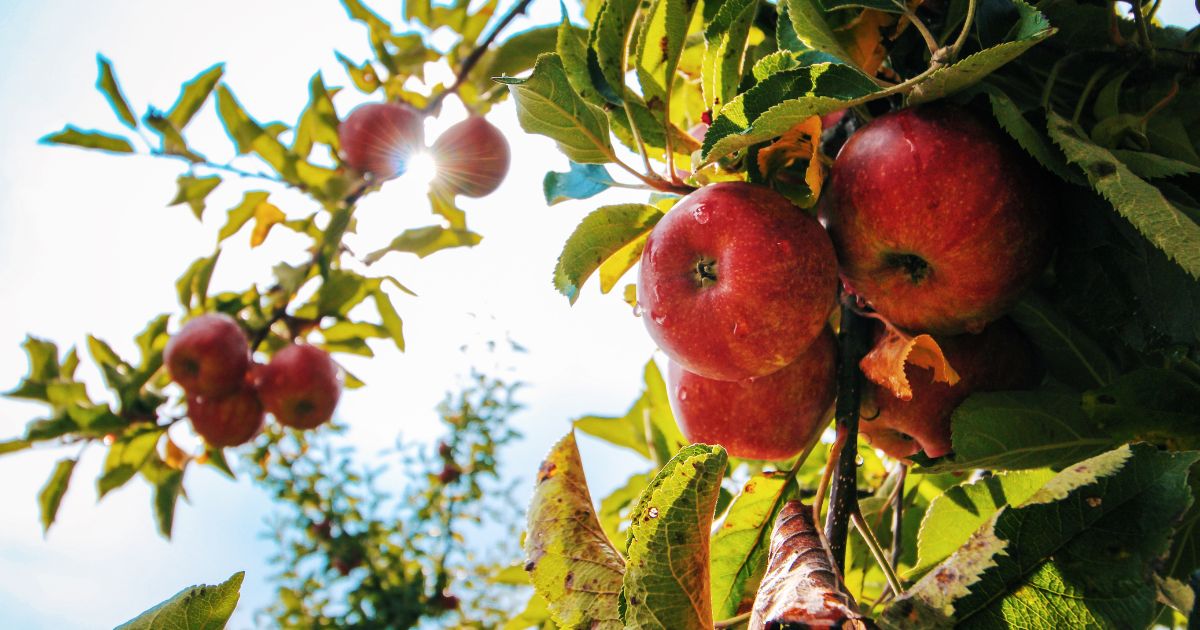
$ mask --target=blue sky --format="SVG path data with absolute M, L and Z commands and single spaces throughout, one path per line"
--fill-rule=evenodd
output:
M 357 60 L 369 56 L 362 27 L 349 21 L 335 0 L 218 0 L 202 3 L 125 0 L 117 2 L 6 0 L 0 4 L 0 234 L 0 359 L 0 389 L 14 385 L 27 367 L 18 346 L 28 331 L 69 347 L 93 333 L 132 353 L 131 338 L 151 315 L 176 310 L 173 281 L 193 258 L 209 251 L 227 210 L 252 183 L 230 181 L 212 194 L 206 221 L 199 225 L 185 207 L 168 208 L 182 164 L 141 157 L 119 157 L 36 144 L 37 138 L 70 122 L 85 128 L 122 129 L 94 88 L 97 51 L 111 58 L 134 109 L 172 104 L 180 83 L 215 62 L 227 62 L 225 80 L 255 117 L 293 122 L 306 101 L 307 80 L 319 69 L 331 85 L 349 84 L 332 55 L 335 48 Z M 544 207 L 540 178 L 547 169 L 565 170 L 566 162 L 547 139 L 522 134 L 508 105 L 491 114 L 513 144 L 513 169 L 501 190 L 488 199 L 464 201 L 472 227 L 486 237 L 477 249 L 445 251 L 425 260 L 395 254 L 378 265 L 420 293 L 420 298 L 397 298 L 410 346 L 404 355 L 381 343 L 376 360 L 345 360 L 370 387 L 346 394 L 338 414 L 351 429 L 346 439 L 369 456 L 398 437 L 430 442 L 439 430 L 433 408 L 471 364 L 457 349 L 466 341 L 511 336 L 530 349 L 529 355 L 502 357 L 528 384 L 517 424 L 528 437 L 506 457 L 508 474 L 529 477 L 544 451 L 568 429 L 568 419 L 590 413 L 621 414 L 640 389 L 641 367 L 654 350 L 640 323 L 616 295 L 602 296 L 591 286 L 573 308 L 550 287 L 550 275 L 562 243 L 593 201 Z M 188 474 L 189 505 L 180 505 L 171 543 L 158 538 L 151 519 L 148 488 L 137 480 L 96 504 L 94 481 L 104 454 L 93 447 L 82 460 L 53 530 L 43 539 L 34 498 L 56 460 L 76 453 L 42 449 L 0 459 L 0 628 L 108 628 L 191 583 L 220 581 L 237 570 L 248 571 L 241 604 L 231 628 L 252 627 L 252 612 L 270 601 L 264 519 L 270 500 L 248 482 L 233 483 L 204 468 Z M 417 183 L 399 179 L 362 204 L 356 252 L 383 245 L 402 229 L 432 223 Z M 243 233 L 225 252 L 213 286 L 237 289 L 268 278 L 274 260 L 301 257 L 303 243 L 280 233 L 258 250 L 248 250 Z M 642 465 L 635 458 L 583 439 L 584 459 L 598 496 Z M 205 107 L 189 131 L 196 145 L 218 161 L 232 156 L 212 107 Z M 0 438 L 16 435 L 41 410 L 35 405 L 0 399 Z M 1189 0 L 1164 0 L 1163 17 L 1176 24 L 1197 20 Z M 558 3 L 545 0 L 517 28 L 557 21 Z M 305 198 L 284 193 L 274 198 L 283 210 L 298 216 L 312 210 Z M 453 98 L 440 119 L 429 123 L 429 137 L 462 117 Z M 362 99 L 350 88 L 336 100 L 342 114 Z M 401 3 L 387 2 L 380 11 L 393 20 Z M 634 199 L 637 194 L 614 192 L 603 203 Z

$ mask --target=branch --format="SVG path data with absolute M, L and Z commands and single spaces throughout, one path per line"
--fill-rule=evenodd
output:
M 829 510 L 825 522 L 825 534 L 839 569 L 844 568 L 848 528 L 852 515 L 858 511 L 857 498 L 857 439 L 859 411 L 864 378 L 858 365 L 870 346 L 870 320 L 858 315 L 850 303 L 851 297 L 844 295 L 841 313 L 841 330 L 839 334 L 839 360 L 837 378 L 836 426 L 839 440 L 845 444 L 838 458 L 830 492 Z
M 532 0 L 520 0 L 496 23 L 492 30 L 482 42 L 478 43 L 463 62 L 456 76 L 454 83 L 447 89 L 433 96 L 422 110 L 423 114 L 428 114 L 437 109 L 446 96 L 457 92 L 459 88 L 487 50 L 503 30 L 519 15 L 524 13 Z

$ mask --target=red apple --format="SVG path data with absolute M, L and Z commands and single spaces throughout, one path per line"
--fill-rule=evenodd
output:
M 165 347 L 163 360 L 172 378 L 190 395 L 216 397 L 232 394 L 242 386 L 250 363 L 250 355 L 247 338 L 238 323 L 226 314 L 203 314 L 188 321 L 179 332 L 172 336 Z
M 834 304 L 837 287 L 836 259 L 829 238 L 818 222 L 770 188 L 739 182 L 712 184 L 686 196 L 657 224 L 648 237 L 641 259 L 637 293 L 647 331 L 665 353 L 685 370 L 713 379 L 733 381 L 770 374 L 793 362 L 820 333 Z
M 218 447 L 230 447 L 246 443 L 255 437 L 263 428 L 265 416 L 263 407 L 253 387 L 246 384 L 241 390 L 226 396 L 189 396 L 187 402 L 188 415 L 195 432 L 209 444 Z
M 406 171 L 408 160 L 413 154 L 424 149 L 424 123 L 422 114 L 408 105 L 399 103 L 372 103 L 356 107 L 339 125 L 339 140 L 345 163 L 355 169 L 385 179 L 397 177 Z
M 256 371 L 256 380 L 259 396 L 264 406 L 280 424 L 299 429 L 312 429 L 330 420 L 339 398 L 341 389 L 336 366 L 327 352 L 311 345 L 298 344 L 285 347 L 276 353 L 269 363 Z
M 1043 374 L 1036 351 L 1012 323 L 1005 319 L 992 323 L 982 333 L 936 338 L 947 360 L 961 378 L 954 386 L 932 380 L 932 371 L 924 367 L 906 366 L 905 373 L 912 387 L 912 399 L 906 402 L 894 396 L 888 389 L 868 383 L 859 429 L 869 443 L 897 459 L 905 459 L 923 450 L 928 457 L 939 457 L 951 452 L 951 413 L 973 392 L 1029 389 L 1040 383 Z
M 1005 313 L 1045 266 L 1051 253 L 1050 212 L 1038 169 L 1001 130 L 964 109 L 940 104 L 911 108 L 881 116 L 854 134 L 839 152 L 820 206 L 837 251 L 846 287 L 868 302 L 878 313 L 900 328 L 947 335 L 979 330 Z
M 503 181 L 509 169 L 510 153 L 508 144 L 502 132 L 481 116 L 473 116 L 452 126 L 439 136 L 432 146 L 432 153 L 437 164 L 437 175 L 435 185 L 453 194 L 460 194 L 470 197 L 484 197 L 495 191 Z
M 740 381 L 724 381 L 709 379 L 687 371 L 672 360 L 668 370 L 668 393 L 676 420 L 685 436 L 693 442 L 722 445 L 732 456 L 753 459 L 781 460 L 790 458 L 805 450 L 816 440 L 828 422 L 835 395 L 836 345 L 832 332 L 827 327 L 805 352 L 790 365 L 769 375 Z

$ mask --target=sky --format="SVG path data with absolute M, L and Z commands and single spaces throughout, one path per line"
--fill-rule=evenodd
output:
M 334 0 L 215 0 L 199 3 L 123 0 L 115 2 L 3 0 L 0 11 L 0 300 L 0 390 L 16 385 L 27 366 L 19 345 L 27 333 L 57 341 L 63 349 L 95 333 L 124 354 L 134 354 L 132 338 L 153 314 L 177 311 L 174 280 L 194 258 L 210 252 L 226 211 L 258 182 L 229 180 L 212 194 L 203 224 L 186 207 L 165 207 L 184 168 L 179 162 L 38 145 L 36 139 L 67 124 L 118 132 L 123 130 L 94 86 L 97 51 L 111 59 L 134 110 L 172 105 L 181 83 L 215 62 L 227 62 L 224 80 L 256 119 L 294 122 L 307 100 L 307 80 L 319 69 L 329 85 L 350 85 L 332 53 L 336 49 L 359 61 L 370 55 L 363 31 Z M 529 385 L 520 398 L 526 407 L 514 420 L 526 437 L 505 456 L 506 476 L 530 479 L 542 455 L 582 414 L 621 414 L 640 391 L 642 366 L 655 350 L 641 324 L 616 294 L 601 296 L 593 283 L 573 307 L 549 283 L 562 243 L 585 213 L 598 205 L 638 199 L 637 193 L 614 191 L 598 199 L 546 207 L 540 189 L 546 169 L 566 170 L 567 162 L 547 139 L 522 133 L 510 103 L 489 116 L 510 138 L 514 166 L 500 190 L 486 199 L 462 201 L 472 228 L 485 236 L 479 247 L 444 251 L 424 260 L 394 253 L 374 268 L 396 276 L 420 297 L 394 296 L 406 329 L 407 352 L 379 342 L 376 358 L 343 360 L 369 387 L 345 393 L 337 415 L 350 428 L 345 440 L 370 458 L 398 438 L 431 443 L 441 430 L 433 409 L 473 366 L 501 365 Z M 253 612 L 271 601 L 265 519 L 272 509 L 269 498 L 246 480 L 234 483 L 204 467 L 187 475 L 190 504 L 179 505 L 171 542 L 158 537 L 152 520 L 149 487 L 136 480 L 97 503 L 94 482 L 103 459 L 102 448 L 86 451 L 52 530 L 42 537 L 35 498 L 56 460 L 76 454 L 75 450 L 36 449 L 0 459 L 0 628 L 110 628 L 190 584 L 220 582 L 236 571 L 248 572 L 232 628 L 253 627 Z M 361 204 L 352 249 L 362 252 L 384 245 L 403 229 L 435 223 L 416 180 L 394 180 Z M 303 241 L 280 232 L 251 252 L 244 233 L 232 238 L 223 255 L 212 287 L 233 289 L 268 280 L 272 263 L 303 258 Z M 585 438 L 580 445 L 596 497 L 644 466 L 638 459 Z M 210 103 L 188 129 L 194 145 L 218 162 L 233 155 Z M 0 398 L 0 439 L 16 436 L 42 409 L 36 405 Z M 509 336 L 529 349 L 528 354 L 464 355 L 459 346 Z M 511 30 L 558 21 L 558 3 L 544 0 Z M 1161 15 L 1170 23 L 1195 24 L 1191 1 L 1165 0 Z M 271 197 L 278 207 L 298 218 L 314 209 L 304 197 L 285 193 Z M 428 123 L 429 139 L 464 115 L 451 98 L 441 117 Z M 335 101 L 342 116 L 365 97 L 348 88 Z M 376 11 L 397 22 L 400 2 L 375 2 Z M 86 361 L 82 373 L 100 394 L 99 377 Z

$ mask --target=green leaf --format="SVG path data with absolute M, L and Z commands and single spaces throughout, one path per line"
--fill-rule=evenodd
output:
M 176 289 L 180 305 L 187 310 L 192 310 L 193 304 L 198 307 L 203 307 L 207 296 L 209 284 L 218 259 L 220 255 L 219 249 L 211 256 L 199 258 L 192 263 L 184 273 L 176 281 Z
M 1088 141 L 1077 126 L 1051 111 L 1048 115 L 1048 127 L 1051 138 L 1062 148 L 1070 162 L 1083 168 L 1092 187 L 1113 205 L 1117 212 L 1137 228 L 1139 232 L 1194 278 L 1200 278 L 1200 227 L 1167 200 L 1159 190 L 1134 174 L 1109 151 Z
M 226 85 L 218 85 L 217 90 L 217 107 L 219 116 L 229 137 L 234 141 L 238 154 L 254 153 L 279 173 L 287 181 L 300 184 L 297 172 L 297 158 L 273 136 L 265 132 L 263 128 L 248 115 Z
M 1119 438 L 1136 441 L 1145 441 L 1172 446 L 1193 449 L 1200 445 L 1197 439 L 1200 435 L 1200 384 L 1176 371 L 1162 368 L 1143 367 L 1118 377 L 1111 385 L 1084 393 L 1081 408 L 1095 423 Z
M 665 381 L 655 362 L 651 360 L 645 364 L 643 371 L 644 388 L 639 398 L 624 416 L 617 418 L 609 417 L 587 416 L 574 421 L 574 428 L 618 446 L 628 448 L 653 461 L 661 463 L 667 461 L 673 453 L 690 443 L 679 430 L 670 407 Z
M 664 466 L 644 492 L 633 510 L 628 540 L 628 561 L 621 590 L 622 618 L 626 628 L 659 628 L 665 630 L 710 630 L 713 626 L 709 572 L 709 531 L 727 460 L 725 450 L 718 446 L 694 445 L 684 448 Z
M 640 0 L 607 0 L 593 24 L 593 28 L 589 36 L 589 72 L 593 74 L 593 83 L 601 83 L 605 91 L 604 97 L 618 105 L 631 93 L 625 85 L 625 74 L 628 69 L 626 54 L 631 30 L 634 26 L 634 17 L 639 8 Z M 595 67 L 591 68 L 593 54 Z
M 558 26 L 541 26 L 523 31 L 509 36 L 495 48 L 486 66 L 482 64 L 476 68 L 480 81 L 486 81 L 485 86 L 493 86 L 492 78 L 500 76 L 513 76 L 524 72 L 533 67 L 539 55 L 545 52 L 554 50 L 558 36 Z
M 393 305 L 391 300 L 380 284 L 371 289 L 371 294 L 381 318 L 382 325 L 388 332 L 396 346 L 402 353 L 405 349 L 402 321 Z
M 712 585 L 712 614 L 714 619 L 723 619 L 735 616 L 746 599 L 752 600 L 766 568 L 772 528 L 776 516 L 783 505 L 794 493 L 796 486 L 786 474 L 758 474 L 750 478 L 732 501 L 711 542 L 710 566 Z
M 1012 0 L 1019 13 L 1019 19 L 1012 28 L 1014 39 L 973 54 L 951 65 L 937 69 L 910 92 L 908 100 L 910 105 L 936 100 L 975 84 L 992 72 L 1016 58 L 1033 46 L 1052 35 L 1057 31 L 1043 15 L 1021 0 Z
M 568 297 L 572 305 L 578 298 L 580 289 L 585 281 L 604 263 L 632 242 L 647 234 L 664 214 L 656 207 L 643 204 L 621 204 L 600 208 L 585 217 L 565 243 L 554 272 L 554 285 L 559 292 Z
M 133 153 L 134 149 L 127 139 L 119 136 L 107 134 L 100 131 L 82 130 L 68 124 L 62 131 L 44 136 L 38 141 L 43 144 L 61 144 L 96 149 L 113 153 Z
M 191 209 L 198 220 L 202 218 L 202 214 L 205 207 L 205 199 L 222 181 L 219 176 L 198 177 L 190 175 L 182 175 L 177 178 L 178 190 L 176 196 L 168 205 L 173 206 L 186 203 Z
M 819 63 L 779 72 L 766 78 L 728 103 L 716 118 L 706 134 L 702 151 L 705 162 L 710 163 L 743 148 L 781 135 L 809 117 L 821 115 L 868 101 L 880 89 L 870 78 L 850 66 L 828 63 Z
M 160 151 L 165 154 L 183 157 L 192 163 L 200 163 L 205 161 L 205 157 L 189 148 L 188 144 L 179 130 L 175 128 L 173 124 L 157 110 L 151 110 L 144 118 L 144 122 L 159 135 L 161 143 Z
M 758 0 L 729 0 L 721 4 L 716 14 L 704 30 L 705 50 L 701 70 L 702 86 L 705 104 L 710 111 L 719 112 L 722 106 L 734 98 L 742 78 L 742 70 L 750 28 L 758 9 Z
M 302 157 L 309 157 L 314 143 L 326 144 L 335 155 L 341 149 L 338 134 L 339 121 L 332 100 L 332 93 L 326 88 L 319 72 L 311 78 L 309 85 L 309 101 L 301 116 L 296 128 L 291 151 Z
M 516 101 L 519 122 L 526 132 L 544 135 L 556 141 L 559 150 L 571 160 L 580 163 L 605 163 L 613 160 L 614 154 L 610 139 L 607 118 L 602 110 L 582 100 L 569 83 L 562 62 L 556 54 L 547 53 L 538 57 L 532 74 L 526 79 L 504 78 L 496 79 L 508 86 Z
M 137 617 L 117 627 L 116 630 L 150 630 L 159 629 L 186 630 L 223 630 L 238 604 L 244 572 L 237 572 L 223 583 L 215 586 L 203 585 L 190 587 L 181 591 L 171 598 L 146 611 Z
M 603 107 L 607 101 L 600 93 L 593 79 L 588 61 L 591 50 L 588 45 L 588 33 L 582 29 L 575 27 L 569 21 L 564 5 L 563 12 L 558 32 L 555 49 L 564 67 L 564 71 L 571 85 L 584 101 Z
M 165 117 L 177 131 L 182 132 L 210 95 L 223 74 L 224 64 L 218 63 L 201 72 L 191 80 L 183 84 L 181 91 L 175 103 Z
M 1104 349 L 1053 307 L 1048 301 L 1030 292 L 1010 311 L 1010 316 L 1026 336 L 1037 348 L 1051 375 L 1064 383 L 1083 389 L 1106 385 L 1114 379 L 1117 373 L 1117 368 Z
M 49 381 L 59 376 L 58 348 L 54 343 L 31 336 L 27 336 L 22 346 L 27 358 L 29 368 L 27 373 L 16 388 L 3 394 L 8 397 L 21 398 L 43 401 L 48 400 L 46 387 Z
M 654 113 L 659 121 L 667 121 L 666 107 L 669 102 L 672 87 L 675 81 L 678 64 L 695 8 L 700 3 L 693 0 L 653 0 L 643 12 L 632 61 L 641 86 L 643 99 Z
M 357 89 L 365 94 L 371 94 L 380 88 L 380 84 L 379 75 L 375 70 L 370 61 L 366 61 L 362 64 L 358 65 L 340 52 L 336 52 L 336 58 L 341 63 Z
M 903 14 L 907 10 L 905 4 L 899 0 L 821 0 L 826 11 L 830 11 L 849 8 L 871 9 L 888 13 Z
M 32 441 L 21 439 L 14 439 L 0 442 L 0 455 L 2 455 L 26 449 L 32 446 Z
M 45 533 L 54 522 L 56 515 L 69 484 L 72 473 L 77 463 L 77 459 L 68 458 L 59 460 L 46 483 L 40 491 L 38 497 L 38 502 L 41 514 L 41 522 Z
M 218 234 L 218 243 L 223 241 L 235 234 L 254 217 L 255 211 L 260 204 L 267 201 L 269 193 L 265 191 L 250 191 L 244 193 L 242 201 L 236 206 L 228 211 L 228 218 L 225 225 L 221 228 Z
M 616 183 L 609 174 L 604 166 L 595 164 L 578 164 L 570 161 L 568 172 L 547 172 L 543 181 L 543 190 L 547 205 L 554 205 L 563 201 L 590 198 L 608 189 Z
M 846 61 L 851 58 L 843 48 L 825 19 L 825 11 L 819 0 L 784 0 L 780 5 L 785 5 L 787 16 L 790 20 L 791 32 L 805 48 L 829 54 Z
M 172 531 L 174 514 L 178 499 L 182 491 L 183 471 L 172 469 L 163 464 L 159 464 L 162 469 L 154 482 L 153 502 L 156 522 L 160 533 L 163 537 L 170 539 Z
M 1190 174 L 1200 174 L 1200 167 L 1186 162 L 1150 152 L 1119 149 L 1114 149 L 1110 152 L 1123 163 L 1137 176 L 1148 179 L 1164 178 Z
M 604 533 L 595 515 L 573 433 L 567 435 L 554 446 L 541 465 L 537 477 L 537 484 L 528 512 L 527 536 L 525 541 L 526 569 L 531 576 L 535 591 L 547 600 L 554 620 L 561 626 L 572 628 L 616 629 L 621 627 L 618 612 L 618 597 L 626 563 Z
M 1044 167 L 1065 181 L 1077 184 L 1083 184 L 1085 180 L 1078 170 L 1069 166 L 1061 152 L 1051 142 L 1044 132 L 1029 122 L 1012 99 L 998 88 L 986 84 L 982 87 L 989 97 L 993 115 L 1004 130 L 1028 153 L 1032 156 Z
M 388 246 L 368 254 L 362 261 L 369 266 L 377 262 L 390 252 L 406 252 L 416 254 L 420 259 L 444 249 L 459 247 L 473 247 L 481 242 L 482 238 L 479 234 L 463 229 L 449 229 L 436 225 L 432 225 L 419 228 L 407 229 L 394 239 Z
M 157 427 L 124 436 L 112 444 L 107 455 L 101 476 L 97 481 L 99 498 L 102 498 L 109 492 L 127 483 L 156 452 L 156 448 L 163 431 Z
M 626 541 L 629 516 L 629 510 L 653 478 L 653 473 L 642 473 L 632 475 L 625 484 L 612 492 L 600 502 L 598 519 L 605 533 L 611 541 Z
M 1155 616 L 1155 588 L 1150 577 L 1159 556 L 1167 549 L 1174 521 L 1191 503 L 1186 474 L 1200 453 L 1166 453 L 1145 445 L 1125 446 L 1086 460 L 1059 473 L 1023 503 L 1002 508 L 984 522 L 956 552 L 932 570 L 886 609 L 881 623 L 886 627 L 942 627 L 960 623 L 980 627 L 1033 627 L 1050 619 L 1069 619 L 1074 627 L 1147 627 Z
M 923 575 L 948 557 L 967 541 L 974 532 L 1002 508 L 1008 505 L 1020 505 L 1046 484 L 1056 473 L 1047 469 L 1001 473 L 975 481 L 965 482 L 949 489 L 933 500 L 923 517 L 918 535 L 918 562 L 911 572 L 913 576 Z
M 114 112 L 123 124 L 132 129 L 137 130 L 137 120 L 123 95 L 110 61 L 102 55 L 97 54 L 98 74 L 96 86 L 106 98 Z

